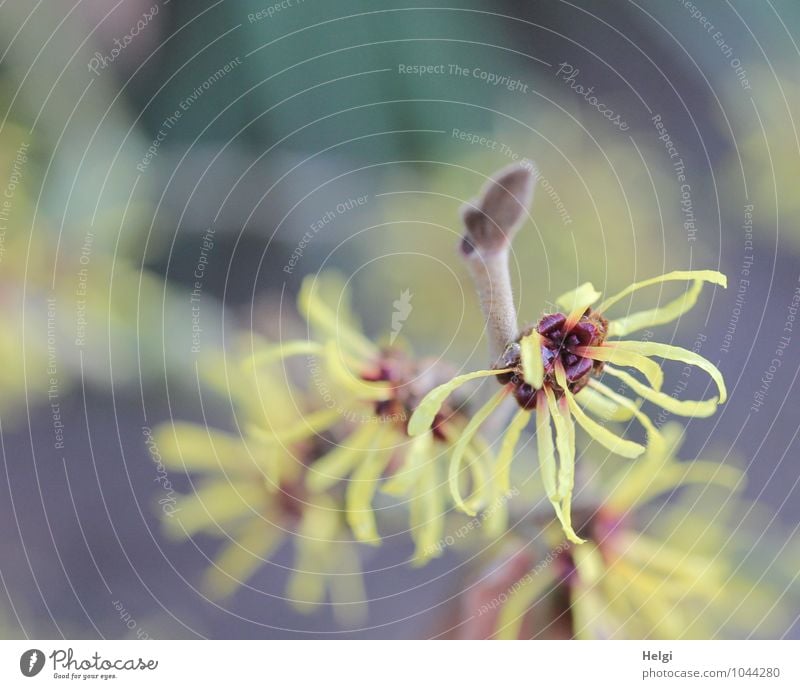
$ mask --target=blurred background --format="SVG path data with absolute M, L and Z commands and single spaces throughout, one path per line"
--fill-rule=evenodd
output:
M 0 346 L 0 418 L 4 480 L 0 481 L 0 628 L 3 636 L 54 638 L 187 638 L 432 637 L 457 613 L 457 595 L 471 575 L 469 559 L 451 551 L 421 570 L 404 566 L 408 544 L 364 553 L 370 619 L 358 629 L 342 629 L 327 609 L 301 616 L 282 600 L 292 556 L 289 543 L 229 600 L 209 601 L 197 587 L 218 542 L 170 542 L 159 528 L 158 500 L 189 485 L 186 476 L 161 476 L 145 444 L 148 429 L 174 418 L 230 427 L 224 404 L 203 408 L 197 371 L 201 357 L 223 351 L 236 332 L 252 330 L 274 337 L 305 333 L 292 309 L 303 276 L 333 267 L 350 278 L 354 303 L 369 335 L 379 337 L 392 329 L 393 302 L 406 290 L 413 296 L 402 334 L 420 355 L 444 356 L 459 367 L 485 367 L 487 355 L 479 306 L 455 250 L 460 233 L 458 211 L 499 167 L 524 159 L 536 162 L 537 186 L 531 217 L 515 242 L 511 269 L 521 314 L 532 322 L 559 293 L 589 279 L 603 292 L 673 269 L 713 268 L 729 275 L 728 291 L 716 290 L 666 335 L 721 366 L 732 397 L 714 418 L 689 422 L 683 455 L 735 459 L 748 469 L 747 497 L 763 502 L 778 539 L 794 535 L 799 518 L 797 374 L 800 369 L 800 323 L 795 321 L 800 283 L 800 5 L 795 0 L 663 2 L 520 1 L 236 0 L 87 0 L 53 3 L 8 0 L 0 5 Z M 701 380 L 691 380 L 688 393 L 702 394 Z M 798 638 L 797 625 L 773 633 Z

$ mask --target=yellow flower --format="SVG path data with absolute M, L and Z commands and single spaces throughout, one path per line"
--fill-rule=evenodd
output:
M 636 464 L 621 464 L 600 470 L 600 487 L 609 497 L 602 506 L 583 515 L 580 530 L 588 541 L 578 545 L 561 540 L 560 529 L 551 527 L 547 532 L 549 556 L 511 587 L 498 619 L 496 637 L 512 639 L 526 636 L 526 620 L 547 633 L 566 620 L 571 621 L 571 636 L 578 638 L 715 638 L 755 632 L 761 623 L 761 634 L 778 619 L 767 619 L 793 576 L 787 567 L 785 580 L 771 589 L 765 569 L 781 570 L 776 561 L 784 542 L 769 555 L 761 552 L 760 571 L 750 572 L 743 566 L 746 552 L 761 538 L 761 531 L 748 537 L 741 525 L 747 506 L 735 494 L 744 482 L 743 474 L 731 466 L 708 461 L 678 462 L 673 453 L 683 431 L 675 423 L 664 427 L 662 441 L 650 446 L 646 455 Z
M 659 433 L 635 400 L 624 397 L 597 380 L 601 372 L 618 379 L 640 397 L 680 416 L 709 417 L 726 398 L 725 384 L 718 368 L 696 353 L 673 345 L 642 341 L 609 339 L 672 321 L 693 307 L 705 281 L 725 287 L 727 278 L 719 272 L 707 271 L 677 271 L 633 284 L 594 307 L 601 296 L 588 282 L 555 301 L 563 312 L 546 314 L 535 327 L 526 328 L 514 342 L 509 343 L 495 368 L 457 377 L 427 394 L 408 423 L 411 436 L 425 432 L 442 412 L 442 405 L 451 393 L 468 380 L 496 375 L 503 388 L 474 414 L 455 446 L 449 469 L 450 488 L 456 503 L 465 512 L 471 509 L 460 497 L 459 478 L 465 449 L 486 418 L 511 394 L 521 408 L 506 429 L 492 475 L 498 486 L 493 492 L 508 491 L 510 468 L 517 442 L 535 409 L 537 445 L 542 479 L 548 497 L 570 541 L 582 543 L 572 526 L 571 507 L 575 466 L 575 422 L 594 439 L 611 452 L 634 459 L 645 451 L 644 445 L 622 438 L 588 415 L 587 411 L 608 419 L 625 420 L 635 417 L 644 427 L 652 444 Z M 718 388 L 718 397 L 700 401 L 680 401 L 661 391 L 663 376 L 660 364 L 651 357 L 677 361 L 706 371 Z M 669 281 L 692 281 L 687 293 L 663 306 L 609 320 L 605 312 L 637 289 Z M 619 367 L 631 368 L 644 377 L 646 383 Z M 554 443 L 551 424 L 556 428 Z
M 345 480 L 346 520 L 358 540 L 375 546 L 381 542 L 373 506 L 379 486 L 384 494 L 407 501 L 412 539 L 415 543 L 414 563 L 421 566 L 437 553 L 449 500 L 442 459 L 453 449 L 454 439 L 462 433 L 465 421 L 458 400 L 442 406 L 439 414 L 433 414 L 430 423 L 410 440 L 407 431 L 409 417 L 424 394 L 451 375 L 449 367 L 443 374 L 441 362 L 416 362 L 400 343 L 379 347 L 364 336 L 350 308 L 347 291 L 341 278 L 331 272 L 306 278 L 299 293 L 298 307 L 310 327 L 312 340 L 287 342 L 263 348 L 253 356 L 253 365 L 257 367 L 296 356 L 306 355 L 307 377 L 318 393 L 324 411 L 318 412 L 315 424 L 301 417 L 295 425 L 269 430 L 278 439 L 344 427 L 347 431 L 334 448 L 310 464 L 304 483 L 313 495 L 323 493 Z M 473 441 L 464 449 L 478 500 L 488 474 L 487 457 L 482 440 L 473 434 Z
M 295 548 L 294 568 L 287 586 L 287 598 L 297 609 L 308 612 L 323 601 L 327 590 L 337 616 L 348 624 L 363 618 L 366 600 L 357 550 L 343 518 L 343 507 L 335 497 L 323 493 L 309 494 L 304 485 L 308 464 L 316 457 L 316 448 L 309 438 L 312 430 L 300 435 L 298 419 L 304 418 L 296 408 L 303 396 L 289 385 L 278 372 L 261 366 L 255 377 L 249 360 L 227 369 L 221 361 L 206 361 L 207 382 L 233 396 L 241 436 L 189 423 L 164 424 L 153 432 L 151 453 L 167 470 L 191 473 L 193 493 L 181 495 L 163 512 L 162 523 L 168 535 L 180 539 L 202 534 L 223 537 L 230 541 L 216 555 L 204 578 L 204 589 L 215 598 L 230 595 L 259 569 L 285 540 L 292 540 Z M 313 413 L 304 417 L 311 429 L 317 421 Z M 277 428 L 294 429 L 291 433 L 272 433 Z

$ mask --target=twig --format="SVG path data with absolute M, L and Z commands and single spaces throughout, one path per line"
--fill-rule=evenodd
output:
M 460 245 L 460 252 L 467 265 L 478 292 L 489 335 L 490 355 L 494 362 L 501 356 L 507 344 L 518 337 L 517 317 L 510 280 L 509 265 L 509 255 L 511 242 L 525 218 L 533 196 L 534 182 L 533 167 L 527 162 L 506 167 L 494 175 L 484 187 L 478 199 L 465 205 L 461 210 L 465 232 Z

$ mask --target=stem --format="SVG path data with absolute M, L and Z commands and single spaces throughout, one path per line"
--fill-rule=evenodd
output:
M 511 285 L 509 266 L 509 257 L 511 242 L 525 218 L 533 196 L 534 170 L 530 163 L 522 162 L 505 168 L 494 175 L 483 189 L 479 198 L 462 208 L 462 215 L 465 231 L 460 247 L 460 252 L 478 292 L 488 331 L 490 355 L 493 361 L 497 361 L 507 345 L 518 337 L 517 315 Z
M 488 332 L 490 356 L 493 362 L 497 361 L 503 353 L 507 344 L 515 339 L 518 331 L 517 319 L 508 266 L 509 253 L 507 249 L 478 260 L 468 258 L 466 262 L 472 279 L 477 289 Z

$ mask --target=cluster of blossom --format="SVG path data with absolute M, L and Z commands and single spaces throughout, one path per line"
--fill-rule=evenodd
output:
M 249 336 L 244 354 L 232 364 L 229 356 L 205 362 L 206 380 L 232 399 L 239 433 L 227 433 L 192 424 L 174 423 L 158 428 L 153 438 L 167 468 L 185 470 L 199 479 L 164 526 L 178 538 L 206 532 L 228 539 L 205 576 L 208 590 L 218 596 L 235 592 L 288 537 L 295 543 L 296 561 L 286 597 L 303 610 L 327 600 L 346 618 L 363 614 L 364 593 L 357 543 L 380 546 L 382 529 L 397 514 L 403 515 L 415 546 L 411 561 L 420 567 L 444 551 L 442 545 L 460 540 L 446 534 L 448 520 L 461 513 L 477 519 L 463 538 L 501 541 L 513 534 L 520 520 L 509 520 L 509 505 L 529 498 L 514 485 L 514 471 L 538 475 L 551 512 L 523 508 L 551 559 L 512 583 L 497 607 L 495 636 L 519 637 L 565 626 L 554 621 L 569 619 L 569 636 L 585 637 L 714 635 L 728 603 L 730 550 L 695 537 L 718 526 L 699 520 L 699 509 L 678 522 L 667 511 L 656 521 L 669 527 L 658 537 L 641 527 L 643 511 L 655 501 L 694 485 L 734 495 L 743 482 L 741 472 L 721 463 L 676 460 L 681 432 L 676 424 L 655 424 L 643 409 L 645 402 L 682 417 L 709 417 L 726 400 L 726 387 L 718 368 L 695 352 L 666 343 L 627 339 L 628 335 L 674 321 L 694 307 L 705 284 L 726 287 L 726 276 L 712 270 L 679 270 L 641 281 L 606 299 L 588 282 L 554 300 L 558 310 L 540 315 L 534 326 L 519 328 L 508 274 L 509 246 L 528 213 L 534 182 L 531 165 L 515 164 L 490 179 L 478 199 L 464 207 L 461 252 L 480 295 L 492 359 L 488 368 L 463 374 L 437 360 L 418 359 L 400 342 L 377 344 L 365 336 L 349 306 L 343 279 L 328 273 L 306 277 L 299 294 L 298 309 L 308 324 L 309 338 L 275 343 Z M 662 391 L 664 361 L 699 369 L 709 376 L 717 395 L 701 400 L 683 400 Z M 687 285 L 679 297 L 649 309 L 612 316 L 611 311 L 637 290 L 666 283 Z M 584 493 L 592 498 L 574 507 L 577 456 L 594 462 Z M 487 401 L 477 405 L 470 381 L 494 378 L 499 385 Z M 537 462 L 528 462 L 518 448 L 527 432 L 535 435 Z M 644 429 L 635 440 L 624 436 L 633 420 Z M 502 433 L 484 430 L 501 419 Z M 757 596 L 759 588 L 751 586 L 744 597 Z

